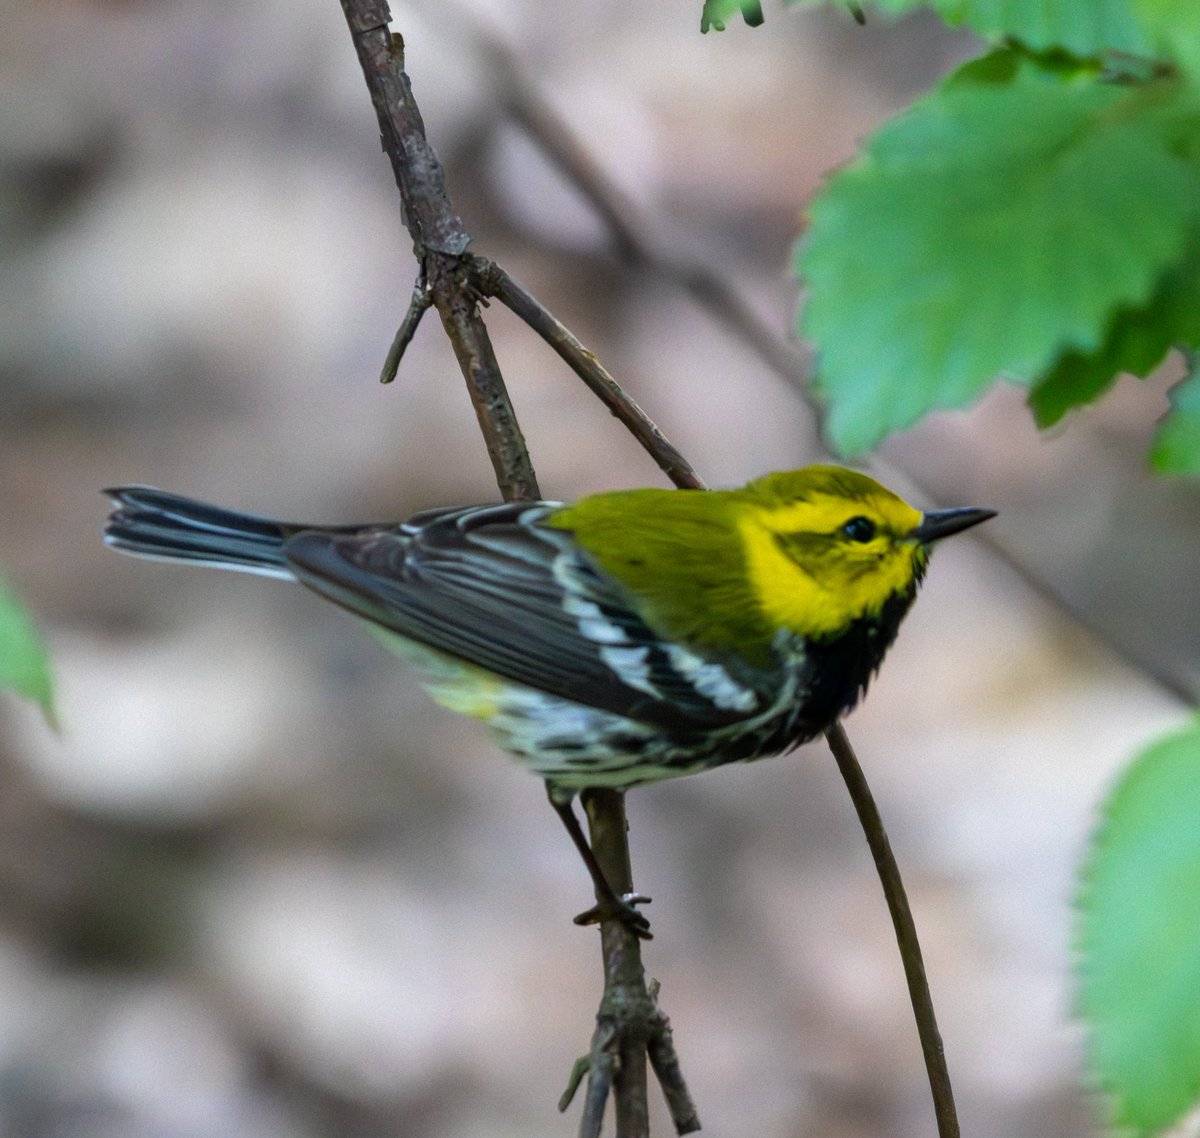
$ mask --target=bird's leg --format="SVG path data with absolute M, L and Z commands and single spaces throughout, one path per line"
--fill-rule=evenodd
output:
M 607 919 L 618 919 L 641 939 L 652 939 L 647 918 L 636 910 L 635 905 L 649 902 L 650 898 L 638 893 L 631 893 L 619 897 L 609 883 L 590 846 L 574 813 L 571 797 L 561 797 L 552 784 L 547 783 L 547 792 L 550 802 L 569 833 L 592 878 L 598 904 L 574 918 L 574 922 L 581 925 L 595 924 Z

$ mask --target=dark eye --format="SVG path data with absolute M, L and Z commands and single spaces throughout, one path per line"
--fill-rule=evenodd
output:
M 848 520 L 842 527 L 842 533 L 850 541 L 861 543 L 871 542 L 876 534 L 876 528 L 874 523 L 865 516 L 857 516 Z

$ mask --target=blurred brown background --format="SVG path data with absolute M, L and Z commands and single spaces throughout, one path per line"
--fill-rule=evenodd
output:
M 0 1134 L 7 1138 L 319 1138 L 571 1135 L 577 1122 L 553 1111 L 573 1059 L 587 1044 L 600 983 L 598 937 L 569 923 L 588 898 L 587 880 L 536 781 L 497 752 L 477 728 L 431 706 L 407 671 L 334 609 L 276 582 L 135 563 L 103 550 L 101 486 L 140 481 L 252 510 L 322 522 L 394 518 L 420 507 L 495 498 L 489 467 L 447 343 L 427 319 L 390 389 L 375 377 L 411 287 L 414 264 L 340 7 L 330 1 L 7 3 L 0 28 L 0 565 L 44 623 L 55 658 L 64 730 L 58 737 L 11 697 L 0 702 Z M 560 5 L 523 0 L 396 4 L 417 96 L 476 244 L 530 286 L 594 350 L 714 485 L 821 458 L 811 417 L 798 395 L 673 284 L 616 263 L 601 225 L 504 113 L 481 33 L 509 46 L 529 80 L 651 221 L 665 246 L 727 275 L 782 338 L 798 301 L 786 268 L 805 200 L 856 141 L 977 46 L 925 19 L 859 29 L 840 14 L 767 12 L 767 27 L 699 36 L 699 2 Z M 1103 791 L 1136 747 L 1182 719 L 1181 701 L 1034 591 L 984 542 L 965 538 L 939 551 L 923 598 L 850 732 L 873 782 L 911 891 L 965 1128 L 975 1138 L 1094 1134 L 1068 986 L 1073 876 Z M 707 1134 L 774 1138 L 881 1138 L 934 1131 L 896 950 L 869 859 L 828 753 L 814 744 L 787 758 L 634 792 L 629 801 L 637 885 L 655 897 L 647 965 L 661 990 Z M 921 482 L 917 501 L 1000 507 L 989 536 L 1152 670 L 1200 686 L 1200 493 L 1150 479 L 1140 457 L 1173 373 L 1121 385 L 1101 409 L 1039 438 L 1013 388 L 998 389 L 970 413 L 940 415 L 882 448 L 887 463 Z M 561 497 L 662 478 L 540 342 L 494 305 L 488 317 L 546 494 Z

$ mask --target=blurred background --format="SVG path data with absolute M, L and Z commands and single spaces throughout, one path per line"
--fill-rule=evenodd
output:
M 78 1138 L 460 1138 L 574 1134 L 577 1122 L 554 1111 L 574 1057 L 586 1050 L 601 982 L 598 934 L 570 924 L 589 899 L 588 880 L 536 781 L 420 691 L 412 675 L 334 608 L 273 581 L 138 563 L 102 549 L 103 486 L 138 481 L 276 516 L 331 522 L 395 518 L 425 506 L 495 499 L 491 473 L 452 354 L 433 317 L 424 322 L 391 388 L 376 379 L 415 275 L 392 180 L 340 7 L 327 1 L 48 0 L 0 6 L 0 567 L 43 623 L 53 653 L 64 729 L 58 736 L 16 699 L 0 700 L 0 1137 Z M 965 1133 L 984 1138 L 1097 1134 L 1097 1103 L 1085 1093 L 1069 984 L 1074 876 L 1104 791 L 1137 747 L 1184 719 L 1177 690 L 1200 687 L 1200 491 L 1148 477 L 1141 456 L 1175 370 L 1146 382 L 1123 381 L 1101 407 L 1038 437 L 1015 388 L 998 388 L 970 413 L 939 415 L 882 447 L 880 472 L 923 505 L 992 505 L 1001 518 L 938 552 L 922 599 L 850 731 L 888 821 L 921 932 Z M 802 396 L 667 276 L 621 265 L 604 226 L 505 110 L 503 76 L 485 41 L 505 47 L 535 97 L 567 123 L 667 249 L 728 279 L 782 343 L 799 301 L 787 267 L 806 199 L 864 135 L 978 46 L 926 19 L 859 28 L 841 13 L 768 10 L 766 27 L 699 36 L 699 0 L 556 5 L 528 0 L 395 4 L 417 98 L 475 245 L 528 285 L 609 367 L 713 485 L 824 458 Z M 655 898 L 647 952 L 707 1134 L 789 1138 L 886 1138 L 935 1132 L 920 1057 L 889 922 L 869 857 L 828 752 L 814 743 L 787 758 L 636 791 L 629 799 L 636 884 Z M 487 318 L 547 496 L 663 480 L 542 343 L 494 304 Z M 655 1133 L 672 1132 L 653 1092 Z

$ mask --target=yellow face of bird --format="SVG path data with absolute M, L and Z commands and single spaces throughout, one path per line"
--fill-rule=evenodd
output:
M 838 634 L 854 619 L 878 614 L 889 597 L 913 591 L 924 569 L 928 551 L 912 535 L 922 520 L 922 514 L 866 475 L 836 467 L 810 467 L 803 470 L 769 475 L 752 483 L 741 492 L 754 500 L 753 509 L 740 511 L 739 525 L 750 577 L 765 617 L 770 623 L 809 638 Z

